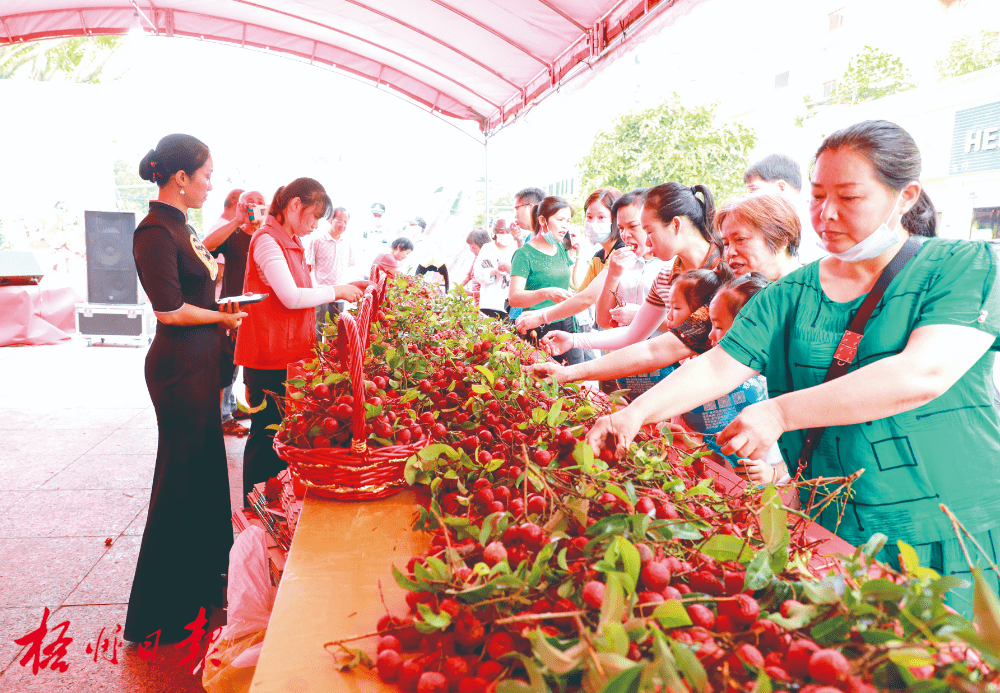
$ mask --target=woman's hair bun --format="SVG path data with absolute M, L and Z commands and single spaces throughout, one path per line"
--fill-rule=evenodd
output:
M 139 167 L 139 175 L 144 180 L 152 182 L 156 182 L 158 174 L 155 169 L 155 160 L 156 154 L 155 150 L 150 149 L 148 153 L 141 159 Z

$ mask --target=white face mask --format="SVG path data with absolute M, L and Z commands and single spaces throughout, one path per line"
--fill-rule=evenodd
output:
M 584 231 L 586 236 L 591 243 L 603 243 L 609 240 L 611 236 L 611 226 L 610 221 L 585 221 L 584 226 Z
M 859 262 L 877 257 L 900 241 L 898 232 L 888 226 L 888 222 L 892 217 L 902 195 L 899 195 L 888 220 L 879 226 L 873 233 L 850 248 L 840 253 L 830 253 L 830 255 L 842 261 L 849 262 Z M 817 244 L 826 251 L 826 248 L 821 241 Z
M 495 242 L 497 246 L 502 248 L 509 246 L 513 242 L 513 238 L 510 234 L 506 233 L 498 233 L 495 237 Z

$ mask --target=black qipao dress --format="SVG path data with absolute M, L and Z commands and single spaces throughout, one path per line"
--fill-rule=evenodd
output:
M 124 636 L 127 640 L 142 642 L 160 630 L 160 641 L 176 641 L 190 634 L 183 628 L 198 617 L 200 607 L 221 603 L 222 574 L 227 572 L 228 554 L 233 542 L 227 461 L 221 425 L 219 395 L 220 336 L 217 323 L 174 327 L 158 321 L 155 338 L 145 360 L 145 378 L 156 414 L 159 438 L 150 505 L 130 597 Z M 151 200 L 149 215 L 139 223 L 134 235 L 133 252 L 139 278 L 155 312 L 173 312 L 186 304 L 215 311 L 214 289 L 218 266 L 187 224 L 184 212 L 168 204 Z

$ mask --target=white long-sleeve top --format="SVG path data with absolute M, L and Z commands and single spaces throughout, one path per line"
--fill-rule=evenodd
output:
M 336 300 L 336 286 L 321 286 L 310 288 L 303 288 L 296 285 L 281 249 L 275 240 L 264 233 L 254 243 L 253 258 L 258 268 L 259 276 L 274 292 L 280 302 L 288 309 L 296 309 L 309 308 Z

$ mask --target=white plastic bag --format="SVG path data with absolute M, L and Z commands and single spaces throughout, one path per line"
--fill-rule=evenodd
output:
M 270 581 L 266 535 L 260 527 L 252 526 L 238 536 L 230 553 L 228 580 L 228 606 L 227 621 L 206 660 L 202 679 L 205 690 L 211 693 L 234 693 L 238 691 L 248 691 L 261 650 L 276 592 Z

